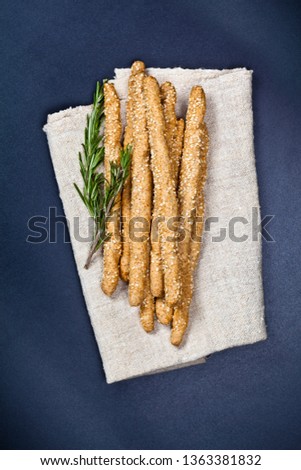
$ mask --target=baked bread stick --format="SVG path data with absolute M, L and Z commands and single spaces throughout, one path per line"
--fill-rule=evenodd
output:
M 173 317 L 173 324 L 171 336 L 171 340 L 172 344 L 177 346 L 181 343 L 188 324 L 189 316 L 189 310 L 193 293 L 193 277 L 199 257 L 201 249 L 201 239 L 203 231 L 204 215 L 205 206 L 204 201 L 204 188 L 207 172 L 207 164 L 206 157 L 208 149 L 208 132 L 205 124 L 201 125 L 202 142 L 201 159 L 202 163 L 200 181 L 200 191 L 197 197 L 196 210 L 195 209 L 196 219 L 194 222 L 194 233 L 191 241 L 190 260 L 182 260 L 185 267 L 185 277 L 182 281 L 182 292 L 180 304 L 174 308 Z
M 151 249 L 150 268 L 150 288 L 152 293 L 154 297 L 162 297 L 164 294 L 164 287 L 163 270 L 161 257 L 160 242 L 158 231 L 159 227 L 158 226 L 158 217 L 156 208 L 154 207 L 152 218 L 153 221 L 152 226 Z M 157 204 L 157 198 L 158 197 L 154 196 L 154 206 L 158 205 Z
M 159 233 L 164 279 L 165 298 L 168 305 L 175 305 L 178 301 L 180 290 L 178 253 L 177 244 L 177 234 L 168 228 L 168 223 L 173 218 L 178 216 L 178 212 L 176 192 L 174 181 L 172 177 L 171 163 L 169 159 L 169 155 L 168 148 L 165 137 L 165 127 L 164 116 L 160 98 L 160 91 L 158 83 L 154 77 L 149 76 L 144 78 L 144 93 L 147 110 L 147 123 L 149 134 L 151 153 L 151 163 L 153 172 L 155 196 L 157 199 L 158 215 L 164 217 L 164 222 L 159 223 Z
M 174 87 L 170 82 L 165 82 L 161 87 L 161 97 L 163 108 L 166 127 L 166 139 L 168 144 L 170 157 L 172 164 L 172 173 L 176 188 L 178 183 L 178 176 L 183 143 L 184 129 L 184 120 L 182 119 L 177 120 L 175 111 L 176 97 L 176 92 Z M 173 314 L 173 309 L 171 306 L 167 305 L 164 298 L 156 298 L 156 315 L 159 322 L 165 325 L 170 324 Z
M 146 284 L 143 302 L 142 303 L 140 307 L 140 318 L 141 324 L 144 330 L 149 333 L 149 332 L 153 331 L 154 327 L 155 306 L 154 302 L 154 298 L 151 292 L 150 287 L 150 282 L 149 273 L 146 278 Z
M 177 129 L 177 119 L 175 111 L 176 99 L 176 92 L 175 88 L 172 83 L 166 82 L 161 85 L 160 90 L 162 104 L 165 123 L 165 134 L 170 156 L 173 160 L 173 154 L 174 142 L 176 137 Z
M 180 118 L 177 122 L 177 130 L 174 143 L 173 150 L 173 175 L 175 182 L 176 188 L 178 184 L 178 176 L 182 151 L 183 140 L 184 132 L 184 120 Z M 170 324 L 173 314 L 173 308 L 167 305 L 164 298 L 156 298 L 156 315 L 159 322 L 165 325 Z
M 178 347 L 181 343 L 186 330 L 188 325 L 189 315 L 189 310 L 190 304 L 192 297 L 192 288 L 193 281 L 191 265 L 191 260 L 186 261 L 181 258 L 181 263 L 185 263 L 185 275 L 182 279 L 182 291 L 181 295 L 182 297 L 178 304 L 174 308 L 172 320 L 171 340 L 171 344 Z
M 180 214 L 182 218 L 183 226 L 182 226 L 185 231 L 185 239 L 180 243 L 181 253 L 188 257 L 189 253 L 191 237 L 191 217 L 196 205 L 196 199 L 199 192 L 199 185 L 201 169 L 201 150 L 202 142 L 200 128 L 203 122 L 206 109 L 205 95 L 201 86 L 194 86 L 191 91 L 189 99 L 186 121 L 186 126 L 184 138 L 184 142 L 179 181 L 179 188 L 178 193 L 180 210 Z
M 155 308 L 156 316 L 159 322 L 164 325 L 169 325 L 172 319 L 173 315 L 174 307 L 171 306 L 166 303 L 165 298 L 156 298 L 155 303 Z
M 171 342 L 174 346 L 179 346 L 182 340 L 188 324 L 189 311 L 193 290 L 193 277 L 194 265 L 197 261 L 201 244 L 194 243 L 194 260 L 192 260 L 190 251 L 192 244 L 191 239 L 194 220 L 192 219 L 196 212 L 203 212 L 204 203 L 203 198 L 203 189 L 200 185 L 205 182 L 205 177 L 202 173 L 206 168 L 204 161 L 206 157 L 208 146 L 208 141 L 207 130 L 205 133 L 203 123 L 206 107 L 206 103 L 204 91 L 200 86 L 196 86 L 191 89 L 188 107 L 184 140 L 184 146 L 181 164 L 179 187 L 179 196 L 180 212 L 183 223 L 182 227 L 185 231 L 185 237 L 179 244 L 179 252 L 181 272 L 182 288 L 181 297 L 179 302 L 174 311 L 172 323 Z M 197 204 L 200 204 L 200 208 L 197 208 Z
M 121 146 L 120 142 L 122 130 L 120 114 L 120 102 L 117 94 L 114 85 L 110 83 L 105 83 L 104 88 L 104 102 L 105 124 L 105 138 L 104 142 L 105 154 L 104 160 L 106 181 L 110 181 L 110 162 L 119 162 Z M 119 273 L 119 263 L 121 252 L 121 241 L 119 223 L 120 225 L 120 197 L 117 197 L 109 219 L 106 224 L 106 232 L 111 234 L 108 240 L 104 244 L 103 263 L 104 263 L 102 283 L 101 285 L 103 292 L 107 295 L 112 295 L 116 288 L 118 283 Z
M 120 275 L 121 279 L 128 283 L 129 279 L 130 259 L 130 246 L 129 233 L 131 210 L 131 176 L 130 174 L 126 181 L 122 192 L 121 201 L 122 229 L 122 253 L 120 263 Z M 125 129 L 123 145 L 125 149 L 128 145 L 133 145 L 133 138 L 132 115 L 132 102 L 131 97 L 129 94 L 127 103 L 126 116 L 127 123 Z
M 130 234 L 130 261 L 129 284 L 129 301 L 131 306 L 137 306 L 141 304 L 144 299 L 147 274 L 149 270 L 149 238 L 151 218 L 152 192 L 152 179 L 150 167 L 150 155 L 145 105 L 143 93 L 143 87 L 145 71 L 145 66 L 143 62 L 135 61 L 131 68 L 131 75 L 129 81 L 129 93 L 132 98 L 132 103 L 133 149 L 131 163 L 131 222 L 136 224 L 143 223 L 143 233 L 139 233 L 139 241 L 135 239 L 134 234 Z
M 177 130 L 175 139 L 174 144 L 173 155 L 173 159 L 175 163 L 174 172 L 174 178 L 176 186 L 177 188 L 178 186 L 178 181 L 180 166 L 182 151 L 183 147 L 184 129 L 185 126 L 184 119 L 180 118 L 177 122 Z
M 160 90 L 165 122 L 165 127 L 166 131 L 165 133 L 171 161 L 172 163 L 172 174 L 177 186 L 178 174 L 183 141 L 184 125 L 184 120 L 182 119 L 177 120 L 175 109 L 176 101 L 176 91 L 174 86 L 170 82 L 166 82 L 161 85 Z
M 205 123 L 203 123 L 200 130 L 201 134 L 201 171 L 199 187 L 199 192 L 197 196 L 196 209 L 195 213 L 196 217 L 194 221 L 193 235 L 191 241 L 191 247 L 190 251 L 191 255 L 192 269 L 195 270 L 198 260 L 200 254 L 201 246 L 201 240 L 203 232 L 204 220 L 205 205 L 204 188 L 206 180 L 207 174 L 207 156 L 209 144 L 209 139 L 207 127 Z
M 164 294 L 163 270 L 161 257 L 160 242 L 158 235 L 155 231 L 158 231 L 158 225 L 157 221 L 158 215 L 158 206 L 160 203 L 156 194 L 155 193 L 153 213 L 152 219 L 156 222 L 153 224 L 153 228 L 151 248 L 151 257 L 150 280 L 152 294 L 156 297 L 162 297 Z M 177 120 L 175 112 L 176 96 L 176 92 L 174 87 L 170 82 L 166 82 L 161 85 L 160 90 L 162 104 L 165 123 L 165 134 L 170 158 L 172 158 L 172 152 L 177 130 Z M 174 165 L 173 164 L 172 169 L 173 171 Z

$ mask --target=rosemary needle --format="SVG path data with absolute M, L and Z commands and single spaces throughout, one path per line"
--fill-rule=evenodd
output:
M 80 170 L 83 181 L 83 190 L 80 190 L 78 186 L 74 183 L 75 188 L 86 207 L 94 222 L 94 233 L 91 246 L 85 266 L 86 270 L 89 267 L 93 256 L 101 246 L 110 236 L 106 231 L 106 220 L 109 216 L 115 202 L 116 198 L 121 191 L 124 184 L 129 174 L 130 163 L 130 159 L 132 148 L 128 146 L 120 151 L 120 164 L 115 162 L 110 162 L 110 181 L 106 180 L 103 172 L 99 171 L 99 167 L 104 160 L 104 137 L 100 133 L 100 129 L 104 121 L 104 99 L 103 86 L 97 81 L 93 102 L 93 108 L 91 114 L 87 116 L 87 125 L 85 129 L 84 136 L 83 151 L 79 153 L 79 158 Z

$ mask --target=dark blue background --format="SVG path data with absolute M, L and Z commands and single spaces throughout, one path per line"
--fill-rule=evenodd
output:
M 5 0 L 1 8 L 2 63 L 1 90 L 1 279 L 1 407 L 2 447 L 12 449 L 68 448 L 87 449 L 154 449 L 301 448 L 301 335 L 300 212 L 301 196 L 300 123 L 300 2 L 284 1 L 165 1 Z M 206 365 L 107 385 L 86 310 L 70 246 L 63 243 L 63 230 L 60 230 L 58 244 L 26 244 L 28 218 L 36 214 L 47 216 L 49 206 L 57 206 L 59 214 L 63 213 L 45 136 L 41 129 L 49 113 L 74 105 L 90 103 L 96 79 L 112 77 L 114 67 L 127 67 L 136 58 L 143 59 L 148 66 L 227 68 L 243 66 L 254 69 L 254 106 L 256 154 L 262 213 L 276 215 L 269 228 L 277 243 L 263 245 L 263 265 L 266 311 L 269 339 L 265 342 L 212 355 Z

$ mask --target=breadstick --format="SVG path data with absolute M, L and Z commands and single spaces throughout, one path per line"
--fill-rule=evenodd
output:
M 157 318 L 160 323 L 165 325 L 169 325 L 172 319 L 173 315 L 173 308 L 175 307 L 170 306 L 165 302 L 165 298 L 156 298 L 155 305 L 155 309 Z
M 184 120 L 182 119 L 177 120 L 175 109 L 176 101 L 176 91 L 173 85 L 169 82 L 166 82 L 161 85 L 161 97 L 165 121 L 167 146 L 168 145 L 170 157 L 172 164 L 172 173 L 177 187 L 178 174 L 181 154 L 183 142 L 184 124 Z
M 120 154 L 121 144 L 120 144 L 122 128 L 120 114 L 120 102 L 117 94 L 114 85 L 110 83 L 105 83 L 104 88 L 104 101 L 105 123 L 105 156 L 104 160 L 105 168 L 105 174 L 107 181 L 110 181 L 110 162 L 118 162 L 120 159 Z M 119 263 L 121 252 L 121 242 L 119 225 L 120 219 L 120 197 L 117 197 L 111 212 L 111 217 L 106 224 L 106 231 L 111 234 L 110 238 L 104 243 L 104 249 L 103 260 L 104 264 L 103 273 L 103 277 L 101 286 L 104 293 L 110 296 L 115 290 L 117 286 L 119 275 Z
M 173 177 L 175 182 L 176 188 L 178 183 L 178 177 L 180 162 L 182 151 L 183 140 L 184 132 L 184 119 L 179 119 L 176 123 L 176 134 L 174 135 L 174 139 L 172 143 L 171 154 L 171 158 L 173 165 Z M 173 314 L 173 308 L 166 304 L 165 299 L 161 298 L 156 298 L 156 315 L 159 322 L 165 325 L 170 324 Z M 167 114 L 165 110 L 165 123 L 167 120 Z
M 152 179 L 150 167 L 150 157 L 145 105 L 143 94 L 143 84 L 145 72 L 145 67 L 143 62 L 137 61 L 132 64 L 131 75 L 129 81 L 129 93 L 132 97 L 133 152 L 131 162 L 131 180 L 132 184 L 131 193 L 131 223 L 135 224 L 139 220 L 144 224 L 143 233 L 139 233 L 139 241 L 135 239 L 136 234 L 130 233 L 130 261 L 129 284 L 129 301 L 131 306 L 137 306 L 141 304 L 145 296 L 146 279 L 149 268 L 149 237 L 151 217 L 152 193 Z
M 193 292 L 193 276 L 201 250 L 201 243 L 200 239 L 203 231 L 204 215 L 205 206 L 204 203 L 204 187 L 206 179 L 207 169 L 207 162 L 206 157 L 208 149 L 208 132 L 205 124 L 202 124 L 200 130 L 202 143 L 201 154 L 201 168 L 200 183 L 199 185 L 200 191 L 197 197 L 196 212 L 197 221 L 194 221 L 194 235 L 191 242 L 190 258 L 187 263 L 187 258 L 183 260 L 183 264 L 185 267 L 184 279 L 182 279 L 182 289 L 181 300 L 178 305 L 174 308 L 172 324 L 173 324 L 171 338 L 172 344 L 176 346 L 180 345 L 188 324 L 190 303 L 191 303 Z
M 185 125 L 184 120 L 185 119 L 179 119 L 177 122 L 177 131 L 174 144 L 174 148 L 173 152 L 175 165 L 174 170 L 174 179 L 176 184 L 176 188 L 178 185 L 178 180 L 180 165 L 183 146 L 184 130 Z
M 154 206 L 152 218 L 153 223 L 152 224 L 151 248 L 150 267 L 150 288 L 152 293 L 154 297 L 162 297 L 164 293 L 164 289 L 163 270 L 162 265 L 160 245 L 160 241 L 158 231 L 159 230 L 158 223 L 159 220 L 156 208 L 158 198 L 154 194 Z
M 155 309 L 154 298 L 151 292 L 150 287 L 150 281 L 149 274 L 146 279 L 146 285 L 145 290 L 144 299 L 140 307 L 140 319 L 142 326 L 146 332 L 150 332 L 153 331 L 154 327 L 154 317 Z
M 152 225 L 153 230 L 152 233 L 151 251 L 150 266 L 150 286 L 153 296 L 158 297 L 162 297 L 164 293 L 164 287 L 163 272 L 160 247 L 159 235 L 154 233 L 156 229 L 158 232 L 158 222 Z M 158 220 L 154 211 L 153 216 L 154 221 Z M 154 203 L 156 203 L 156 198 L 154 198 Z
M 129 175 L 122 192 L 121 201 L 122 229 L 122 253 L 120 263 L 120 278 L 126 282 L 130 281 L 129 280 L 130 258 L 130 245 L 129 234 L 131 210 L 130 203 L 131 205 L 131 175 Z M 126 116 L 127 123 L 126 125 L 123 144 L 125 149 L 129 145 L 133 145 L 132 111 L 132 102 L 130 94 L 128 98 Z
M 178 304 L 174 308 L 172 323 L 171 338 L 171 342 L 174 346 L 178 346 L 181 344 L 183 337 L 188 325 L 189 315 L 189 309 L 192 296 L 192 287 L 193 281 L 191 265 L 191 260 L 184 261 L 181 256 L 181 263 L 185 265 L 185 273 L 182 279 L 182 286 L 181 299 Z
M 151 292 L 156 297 L 163 297 L 164 291 L 163 270 L 161 257 L 160 242 L 158 235 L 158 225 L 157 221 L 158 215 L 158 205 L 159 203 L 157 195 L 155 193 L 154 201 L 154 205 L 152 219 L 154 221 L 151 245 L 150 276 Z M 177 121 L 175 112 L 176 94 L 174 86 L 170 82 L 166 82 L 161 85 L 160 90 L 164 116 L 165 122 L 165 132 L 170 158 L 172 158 L 173 145 L 177 129 Z M 172 164 L 172 171 L 174 167 Z
M 199 192 L 199 186 L 201 167 L 201 149 L 202 143 L 200 131 L 200 127 L 203 122 L 206 108 L 205 94 L 201 86 L 194 86 L 191 91 L 189 99 L 186 121 L 186 126 L 184 138 L 184 145 L 181 163 L 178 194 L 179 198 L 180 212 L 183 222 L 183 228 L 185 231 L 185 238 L 180 244 L 180 252 L 187 257 L 189 253 L 191 237 L 191 215 L 196 206 L 196 199 Z
M 151 160 L 154 182 L 155 196 L 157 199 L 158 215 L 165 218 L 164 222 L 159 223 L 159 235 L 163 269 L 165 294 L 168 305 L 175 305 L 178 300 L 180 288 L 179 275 L 179 268 L 177 242 L 177 234 L 168 228 L 168 223 L 173 217 L 177 217 L 178 213 L 176 190 L 172 176 L 171 163 L 169 159 L 169 155 L 168 148 L 165 137 L 165 127 L 164 116 L 160 98 L 160 91 L 159 86 L 155 78 L 150 76 L 144 78 L 144 94 L 146 102 L 147 112 L 147 124 L 149 133 L 151 152 Z
M 175 113 L 176 93 L 174 86 L 169 82 L 165 82 L 160 88 L 165 124 L 165 134 L 170 157 L 171 157 L 177 126 L 177 121 Z M 162 297 L 164 293 L 163 268 L 162 265 L 160 245 L 160 241 L 157 233 L 152 233 L 151 262 L 150 276 L 151 280 L 151 288 L 152 294 L 156 297 Z M 152 218 L 155 223 L 153 225 L 154 231 L 158 232 L 158 226 L 157 219 L 159 214 L 158 210 L 159 200 L 155 192 L 153 214 Z M 172 169 L 173 171 L 173 164 Z
M 179 192 L 180 212 L 183 219 L 183 224 L 182 226 L 185 230 L 185 238 L 179 244 L 179 250 L 181 271 L 182 289 L 181 298 L 178 304 L 175 308 L 172 322 L 171 343 L 177 346 L 181 343 L 184 334 L 188 324 L 189 310 L 193 292 L 193 276 L 194 266 L 197 261 L 200 249 L 200 243 L 193 242 L 193 260 L 190 251 L 192 244 L 191 240 L 193 225 L 195 221 L 191 220 L 193 211 L 203 214 L 204 208 L 203 191 L 206 175 L 206 166 L 205 162 L 208 146 L 208 139 L 206 127 L 203 124 L 206 107 L 205 95 L 201 87 L 197 86 L 192 88 L 189 100 L 186 123 L 186 127 L 184 139 L 184 146 L 181 164 Z
M 204 221 L 204 213 L 205 209 L 204 196 L 204 188 L 206 180 L 207 174 L 207 156 L 209 144 L 209 139 L 207 127 L 205 123 L 203 123 L 200 128 L 202 145 L 201 150 L 201 171 L 199 187 L 199 193 L 197 197 L 196 211 L 196 220 L 194 221 L 194 225 L 193 236 L 191 240 L 191 253 L 192 269 L 195 270 L 198 260 L 200 254 L 201 244 L 201 239 L 203 231 Z
M 154 297 L 163 297 L 164 293 L 164 289 L 163 272 L 161 256 L 160 241 L 158 235 L 158 226 L 157 219 L 158 217 L 159 201 L 155 192 L 154 199 L 154 206 L 152 219 L 155 223 L 153 224 L 154 232 L 152 235 L 151 261 L 150 276 L 151 290 Z M 165 124 L 165 130 L 166 140 L 170 157 L 172 150 L 173 142 L 175 137 L 177 125 L 177 120 L 175 112 L 176 96 L 176 91 L 173 85 L 169 82 L 165 82 L 160 88 Z
M 166 139 L 171 158 L 173 158 L 173 147 L 176 136 L 177 130 L 177 119 L 175 111 L 176 99 L 176 91 L 174 86 L 169 82 L 164 82 L 160 88 L 161 98 L 164 116 L 165 122 L 165 131 Z M 172 168 L 173 171 L 173 165 Z

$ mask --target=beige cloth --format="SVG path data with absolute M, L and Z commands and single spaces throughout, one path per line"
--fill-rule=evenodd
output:
M 112 298 L 105 297 L 100 288 L 102 264 L 99 254 L 88 271 L 83 268 L 89 248 L 89 242 L 84 243 L 75 236 L 74 219 L 79 220 L 79 233 L 83 237 L 87 234 L 88 214 L 73 186 L 74 181 L 82 187 L 77 153 L 81 148 L 87 114 L 91 111 L 91 106 L 81 106 L 49 115 L 45 126 L 52 160 L 66 216 L 69 222 L 72 247 L 88 310 L 103 362 L 106 378 L 109 383 L 141 375 L 164 371 L 202 362 L 202 358 L 211 353 L 235 346 L 253 343 L 266 338 L 261 269 L 261 250 L 260 235 L 258 241 L 252 241 L 251 211 L 253 207 L 259 207 L 257 182 L 254 158 L 251 89 L 252 72 L 245 69 L 223 70 L 187 70 L 177 69 L 148 69 L 161 82 L 168 80 L 173 82 L 177 90 L 178 98 L 177 110 L 179 116 L 185 116 L 189 92 L 192 86 L 198 84 L 203 85 L 207 98 L 207 112 L 206 117 L 210 138 L 208 178 L 206 186 L 206 217 L 219 217 L 219 222 L 211 223 L 210 231 L 205 232 L 202 253 L 195 280 L 195 291 L 191 309 L 190 321 L 184 344 L 179 348 L 173 347 L 169 341 L 170 329 L 157 323 L 153 333 L 147 335 L 140 327 L 138 309 L 129 307 L 127 296 L 127 287 L 122 281 Z M 122 103 L 123 116 L 124 115 L 129 69 L 116 69 L 114 82 Z M 228 227 L 230 219 L 237 216 L 245 217 L 249 224 L 237 223 L 235 227 L 235 236 L 248 235 L 248 241 L 236 242 L 230 239 Z M 219 235 L 221 227 L 227 228 L 227 237 L 222 241 L 213 241 L 212 237 Z

